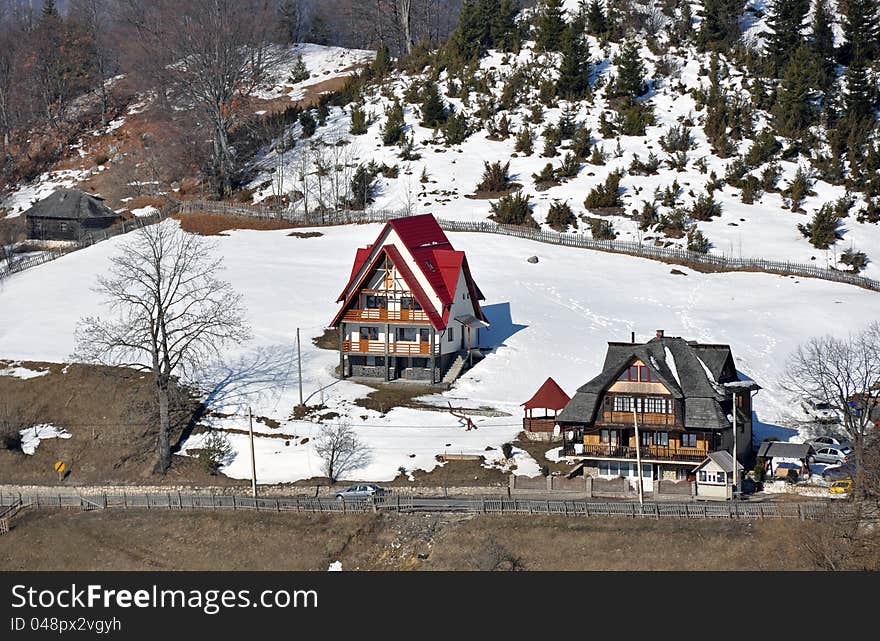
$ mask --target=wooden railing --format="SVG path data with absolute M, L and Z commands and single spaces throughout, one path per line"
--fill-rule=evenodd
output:
M 636 448 L 631 446 L 604 443 L 600 444 L 583 444 L 583 451 L 576 443 L 566 442 L 563 449 L 563 454 L 569 456 L 595 456 L 613 458 L 636 459 Z M 677 461 L 701 462 L 708 454 L 708 449 L 670 446 L 646 445 L 640 448 L 641 458 L 659 459 Z
M 426 313 L 422 310 L 403 309 L 399 310 L 377 309 L 351 309 L 345 313 L 343 320 L 347 322 L 373 321 L 394 322 L 431 323 Z
M 536 418 L 523 417 L 523 430 L 531 432 L 552 432 L 557 421 L 552 417 L 534 417 Z
M 659 413 L 639 412 L 637 415 L 640 424 L 661 425 L 676 425 L 675 414 Z M 632 411 L 611 411 L 607 410 L 603 412 L 603 423 L 633 425 L 633 415 Z
M 419 342 L 397 341 L 392 341 L 387 344 L 388 353 L 392 355 L 431 355 L 430 343 Z M 361 340 L 359 341 L 343 341 L 343 351 L 348 352 L 376 354 L 384 354 L 386 349 L 386 345 L 385 341 Z M 439 344 L 435 348 L 435 353 L 439 353 Z

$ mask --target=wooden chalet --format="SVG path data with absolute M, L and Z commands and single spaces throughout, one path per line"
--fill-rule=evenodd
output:
M 738 460 L 750 454 L 752 433 L 751 390 L 758 388 L 752 381 L 740 381 L 729 346 L 697 343 L 676 337 L 666 337 L 661 329 L 655 337 L 646 343 L 609 343 L 602 372 L 579 389 L 557 418 L 563 434 L 563 455 L 577 458 L 583 464 L 584 473 L 603 478 L 629 477 L 634 484 L 638 475 L 637 458 L 641 457 L 643 484 L 648 491 L 655 480 L 685 480 L 696 464 L 705 460 L 711 451 L 732 450 L 734 411 L 737 429 L 736 442 Z M 639 432 L 638 444 L 636 438 L 636 424 Z
M 25 212 L 28 239 L 37 240 L 60 240 L 77 241 L 89 233 L 106 229 L 122 220 L 121 216 L 105 205 L 101 197 L 73 189 L 59 189 L 38 202 Z
M 557 423 L 558 412 L 564 408 L 571 400 L 562 388 L 549 376 L 539 389 L 529 400 L 522 404 L 524 408 L 523 429 L 529 437 L 548 441 L 552 436 Z M 530 435 L 543 435 L 540 437 L 534 437 Z M 538 409 L 538 415 L 534 414 Z
M 435 383 L 452 381 L 479 351 L 479 329 L 489 326 L 478 302 L 485 299 L 474 281 L 464 252 L 455 250 L 433 216 L 427 214 L 390 220 L 383 228 L 375 242 L 357 250 L 348 282 L 337 300 L 343 304 L 329 326 L 339 330 L 340 375 L 385 380 L 405 379 Z

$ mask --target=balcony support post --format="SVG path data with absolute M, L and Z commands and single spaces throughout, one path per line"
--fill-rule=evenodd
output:
M 389 347 L 390 337 L 390 327 L 388 323 L 385 323 L 385 343 L 384 350 L 385 372 L 385 382 L 390 381 L 390 351 Z
M 340 321 L 339 330 L 339 352 L 340 356 L 339 371 L 339 375 L 340 379 L 345 379 L 344 357 L 344 333 L 345 323 Z
M 430 360 L 431 372 L 431 383 L 434 384 L 436 383 L 436 364 L 435 343 L 436 333 L 432 325 L 430 332 L 430 348 L 431 356 Z

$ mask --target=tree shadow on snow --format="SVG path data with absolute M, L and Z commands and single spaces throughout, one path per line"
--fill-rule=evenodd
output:
M 480 329 L 480 348 L 494 350 L 503 345 L 506 340 L 516 333 L 529 326 L 514 323 L 511 316 L 510 303 L 506 302 L 482 307 L 482 311 L 490 324 L 489 328 Z

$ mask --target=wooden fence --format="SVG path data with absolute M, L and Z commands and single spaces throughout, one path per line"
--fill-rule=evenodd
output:
M 880 281 L 849 272 L 802 263 L 751 258 L 739 258 L 625 241 L 592 239 L 581 234 L 563 233 L 511 225 L 503 225 L 488 221 L 463 221 L 438 218 L 439 226 L 446 231 L 496 234 L 522 238 L 538 242 L 634 256 L 711 271 L 749 271 L 814 278 L 854 285 L 874 291 L 880 291 Z M 367 211 L 343 211 L 321 214 L 310 213 L 307 217 L 303 212 L 274 209 L 258 205 L 236 204 L 201 200 L 183 202 L 181 212 L 206 211 L 235 215 L 282 218 L 289 221 L 314 226 L 365 223 L 383 223 L 393 218 L 409 216 L 413 213 L 389 210 Z
M 853 285 L 874 291 L 880 291 L 880 281 L 846 271 L 787 261 L 777 261 L 755 258 L 741 258 L 695 252 L 684 249 L 661 247 L 628 241 L 596 240 L 580 234 L 562 233 L 510 225 L 502 225 L 489 221 L 462 221 L 442 219 L 437 221 L 444 231 L 497 234 L 521 238 L 543 243 L 628 255 L 710 271 L 745 271 L 814 278 Z M 99 241 L 163 219 L 175 213 L 209 212 L 230 215 L 263 218 L 276 218 L 311 226 L 322 226 L 348 224 L 383 223 L 393 218 L 404 217 L 412 213 L 391 210 L 369 211 L 344 210 L 335 212 L 301 212 L 265 206 L 202 200 L 188 200 L 171 205 L 157 215 L 126 221 L 103 232 L 88 236 L 74 245 L 15 262 L 11 266 L 0 270 L 0 280 L 16 272 L 38 265 Z
M 92 495 L 58 494 L 0 494 L 0 506 L 13 505 L 37 508 L 72 508 L 87 511 L 113 508 L 159 510 L 241 510 L 283 512 L 333 513 L 362 512 L 462 512 L 480 514 L 508 514 L 584 516 L 608 516 L 612 517 L 700 519 L 713 518 L 740 519 L 788 519 L 811 520 L 840 512 L 845 506 L 828 502 L 793 502 L 753 503 L 745 502 L 687 503 L 649 502 L 642 505 L 633 501 L 548 500 L 504 497 L 452 498 L 424 498 L 394 494 L 355 501 L 318 497 L 255 498 L 248 496 L 201 494 L 182 494 L 178 492 L 161 493 L 133 493 Z
M 177 210 L 175 205 L 164 211 L 149 215 L 125 220 L 104 230 L 94 232 L 85 235 L 78 241 L 25 258 L 13 260 L 10 264 L 0 268 L 0 281 L 14 274 L 51 261 L 70 253 L 102 241 L 158 222 L 173 214 Z

